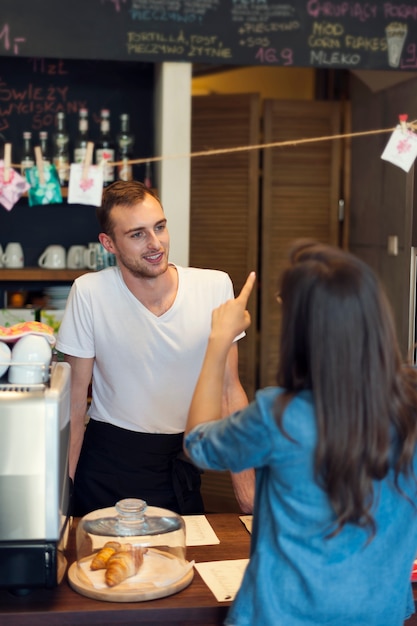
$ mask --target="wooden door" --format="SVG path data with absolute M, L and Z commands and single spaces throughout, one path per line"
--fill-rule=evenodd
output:
M 389 132 L 355 138 L 352 142 L 352 176 L 350 249 L 369 264 L 379 276 L 384 286 L 393 309 L 397 332 L 403 357 L 408 358 L 413 340 L 413 331 L 415 311 L 415 281 L 413 249 L 417 244 L 415 233 L 417 222 L 415 213 L 416 201 L 415 164 L 408 174 L 398 167 L 380 158 L 390 136 Z M 352 76 L 350 88 L 352 108 L 352 132 L 389 129 L 395 127 L 400 113 L 409 113 L 412 120 L 417 82 L 415 77 L 387 89 L 372 90 L 359 78 Z M 398 245 L 397 254 L 392 254 L 388 245 L 389 237 L 395 237 Z
M 257 269 L 258 246 L 259 186 L 259 150 L 249 150 L 218 155 L 193 158 L 191 162 L 190 265 L 226 271 L 232 279 L 237 294 L 251 270 Z M 239 94 L 233 95 L 197 96 L 192 99 L 192 152 L 247 146 L 259 144 L 260 111 L 260 99 L 258 94 Z M 256 381 L 256 326 L 257 294 L 253 293 L 249 303 L 253 323 L 245 338 L 239 342 L 239 364 L 241 381 L 249 397 L 253 397 Z
M 190 265 L 226 271 L 231 277 L 237 294 L 251 270 L 257 269 L 259 221 L 259 153 L 256 149 L 215 156 L 197 157 L 191 160 Z M 260 98 L 258 94 L 198 96 L 192 100 L 192 152 L 254 145 L 259 144 L 260 112 Z M 257 358 L 257 293 L 253 293 L 249 302 L 252 324 L 245 338 L 239 342 L 239 372 L 241 381 L 249 398 L 253 397 L 256 384 Z M 207 512 L 239 512 L 228 472 L 204 472 L 202 492 Z
M 343 182 L 342 161 L 342 145 L 340 139 L 302 144 L 295 146 L 264 149 L 263 159 L 262 216 L 260 264 L 261 286 L 260 367 L 260 386 L 275 385 L 276 381 L 280 328 L 280 311 L 276 301 L 278 281 L 285 264 L 290 243 L 297 238 L 306 237 L 337 245 L 341 243 L 339 223 L 339 201 Z M 264 106 L 264 144 L 302 139 L 328 137 L 342 133 L 342 106 L 340 102 L 266 100 Z

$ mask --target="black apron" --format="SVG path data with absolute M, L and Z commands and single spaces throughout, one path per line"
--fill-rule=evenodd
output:
M 183 434 L 154 434 L 134 432 L 90 419 L 86 430 L 74 481 L 74 489 L 72 507 L 72 516 L 82 516 L 96 509 L 114 506 L 117 501 L 126 498 L 136 498 L 146 501 L 148 505 L 166 508 L 183 515 L 204 513 L 204 507 L 200 491 L 201 481 L 200 470 L 186 460 L 182 452 Z

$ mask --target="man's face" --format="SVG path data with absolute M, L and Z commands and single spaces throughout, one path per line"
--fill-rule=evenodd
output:
M 166 272 L 168 265 L 169 243 L 169 235 L 166 224 L 166 219 L 161 206 L 157 200 L 151 196 L 146 195 L 145 199 L 132 207 L 120 206 L 113 207 L 111 211 L 111 219 L 114 227 L 112 236 L 105 236 L 106 248 L 116 255 L 119 266 L 124 267 L 133 275 L 142 278 L 154 278 Z

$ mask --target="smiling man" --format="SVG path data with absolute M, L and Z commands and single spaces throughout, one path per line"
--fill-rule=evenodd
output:
M 234 296 L 231 280 L 226 273 L 214 270 L 180 267 L 169 262 L 169 236 L 166 217 L 158 197 L 141 183 L 117 181 L 104 190 L 102 205 L 96 210 L 100 228 L 99 239 L 104 248 L 116 256 L 118 266 L 81 276 L 73 284 L 59 333 L 57 347 L 72 367 L 70 473 L 74 481 L 73 515 L 81 516 L 93 510 L 114 505 L 118 500 L 128 497 L 140 498 L 150 505 L 164 507 L 183 514 L 204 513 L 200 489 L 200 471 L 182 455 L 182 439 L 189 407 L 204 355 L 211 326 L 211 311 Z M 238 378 L 238 350 L 236 340 L 228 353 L 221 412 L 226 415 L 244 407 L 248 400 Z M 252 470 L 232 476 L 236 497 L 243 512 L 252 512 L 254 486 Z M 92 396 L 87 427 L 85 427 L 88 390 L 92 381 Z

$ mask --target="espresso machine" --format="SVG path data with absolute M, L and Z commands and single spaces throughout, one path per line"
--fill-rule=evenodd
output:
M 70 417 L 70 365 L 63 362 L 52 362 L 50 370 L 48 383 L 26 385 L 11 384 L 0 378 L 0 588 L 5 588 L 18 595 L 23 595 L 36 588 L 51 588 L 60 583 L 65 572 L 67 563 L 64 554 L 69 528 L 70 483 L 68 472 L 68 460 Z

